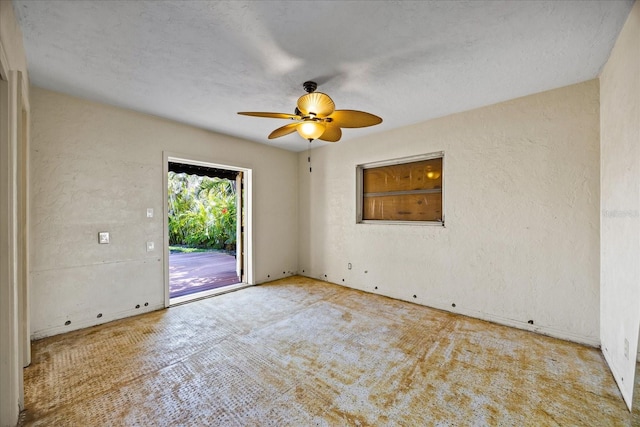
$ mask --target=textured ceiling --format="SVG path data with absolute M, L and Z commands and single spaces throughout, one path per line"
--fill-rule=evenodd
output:
M 32 83 L 40 87 L 160 116 L 218 132 L 296 151 L 306 149 L 308 144 L 295 133 L 270 142 L 266 135 L 288 121 L 240 116 L 237 111 L 267 111 L 293 113 L 297 98 L 304 94 L 302 82 L 316 79 L 320 91 L 330 94 L 339 109 L 358 109 L 382 116 L 383 124 L 365 129 L 345 129 L 341 143 L 347 143 L 350 139 L 594 78 L 599 74 L 634 1 L 329 1 L 36 1 L 14 0 L 14 7 L 22 29 Z

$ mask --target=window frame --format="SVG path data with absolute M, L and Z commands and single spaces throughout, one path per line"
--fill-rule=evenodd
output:
M 439 151 L 425 154 L 404 157 L 381 161 L 371 162 L 360 164 L 356 166 L 356 224 L 374 224 L 397 225 L 434 226 L 445 226 L 445 155 L 444 151 Z M 364 201 L 363 184 L 363 174 L 365 169 L 369 169 L 387 166 L 392 166 L 434 159 L 442 158 L 441 192 L 442 208 L 442 221 L 422 221 L 400 220 L 381 220 L 363 219 L 363 205 Z

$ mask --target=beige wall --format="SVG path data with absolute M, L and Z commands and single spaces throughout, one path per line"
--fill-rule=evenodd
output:
M 601 114 L 601 324 L 600 332 L 603 352 L 627 403 L 631 407 L 636 354 L 638 347 L 638 331 L 640 327 L 640 2 L 636 2 L 622 30 L 600 78 Z M 625 339 L 630 343 L 625 356 Z
M 40 337 L 164 307 L 163 263 L 165 254 L 162 248 L 164 224 L 163 217 L 163 151 L 169 151 L 200 159 L 205 158 L 220 164 L 248 168 L 253 170 L 255 282 L 259 283 L 288 275 L 297 269 L 297 154 L 201 130 L 143 114 L 91 102 L 32 87 L 32 237 L 32 335 Z M 110 245 L 99 245 L 97 238 L 99 231 L 110 231 Z M 155 241 L 157 250 L 146 252 L 146 241 Z M 146 218 L 146 208 L 153 208 L 157 214 L 151 219 Z
M 313 173 L 308 172 L 306 153 L 299 154 L 300 194 L 300 273 L 347 286 L 593 345 L 599 345 L 599 89 L 597 79 L 587 82 L 417 124 L 384 133 L 320 148 L 312 152 Z M 372 224 L 356 224 L 356 165 L 437 151 L 445 152 L 444 188 L 446 227 Z

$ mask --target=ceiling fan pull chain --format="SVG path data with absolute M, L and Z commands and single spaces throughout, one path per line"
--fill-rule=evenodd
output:
M 308 151 L 308 156 L 309 170 L 310 174 L 312 172 L 311 159 L 311 154 L 310 156 L 311 150 L 311 146 L 312 140 L 309 140 Z

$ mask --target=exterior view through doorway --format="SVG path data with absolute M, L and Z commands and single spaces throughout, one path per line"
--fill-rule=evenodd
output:
M 246 175 L 251 175 L 249 170 L 199 161 L 180 159 L 166 156 L 165 250 L 166 258 L 165 267 L 166 305 L 173 305 L 247 286 L 246 213 L 247 200 Z

